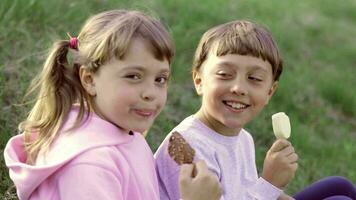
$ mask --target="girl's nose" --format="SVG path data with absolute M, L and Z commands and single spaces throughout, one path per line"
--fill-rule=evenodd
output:
M 153 86 L 146 85 L 148 86 L 144 88 L 141 94 L 141 98 L 145 100 L 146 101 L 151 101 L 155 99 L 156 93 L 156 88 Z

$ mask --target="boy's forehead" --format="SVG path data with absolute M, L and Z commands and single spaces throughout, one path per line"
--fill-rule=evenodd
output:
M 266 71 L 268 71 L 272 70 L 272 66 L 271 65 L 268 61 L 261 58 L 262 57 L 257 57 L 250 55 L 233 54 L 229 54 L 218 56 L 212 53 L 213 54 L 209 54 L 206 60 L 205 65 L 207 65 L 211 67 L 223 67 L 234 68 L 243 66 L 247 66 L 251 68 L 252 69 L 258 69 Z

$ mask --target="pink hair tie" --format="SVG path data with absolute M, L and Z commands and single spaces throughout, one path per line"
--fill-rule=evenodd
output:
M 78 39 L 75 37 L 71 37 L 69 43 L 69 47 L 72 49 L 78 50 Z

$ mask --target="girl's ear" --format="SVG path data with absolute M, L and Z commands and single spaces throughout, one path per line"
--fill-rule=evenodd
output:
M 274 81 L 268 92 L 268 97 L 265 104 L 267 105 L 269 102 L 269 101 L 274 94 L 278 87 L 278 81 Z
M 196 91 L 198 95 L 202 95 L 203 91 L 202 93 L 202 80 L 199 72 L 195 71 L 194 70 L 193 74 L 192 74 L 195 87 Z
M 83 66 L 81 66 L 79 70 L 79 74 L 81 83 L 84 88 L 88 94 L 92 96 L 96 96 L 96 91 L 94 77 L 94 73 L 90 70 L 87 68 Z

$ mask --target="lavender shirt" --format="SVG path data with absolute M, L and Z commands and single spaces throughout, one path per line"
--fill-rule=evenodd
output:
M 246 130 L 242 129 L 237 136 L 229 137 L 221 135 L 211 129 L 193 116 L 189 116 L 176 127 L 168 135 L 155 153 L 156 167 L 159 184 L 160 194 L 161 200 L 177 200 L 180 198 L 179 193 L 178 179 L 179 173 L 179 167 L 169 155 L 167 150 L 169 138 L 173 131 L 178 131 L 195 150 L 196 154 L 195 161 L 200 160 L 205 160 L 210 170 L 216 174 L 223 189 L 223 195 L 221 199 L 228 200 L 249 200 L 253 199 L 264 200 L 271 200 L 276 199 L 283 191 L 263 179 L 258 177 L 255 162 L 255 152 L 253 138 Z

